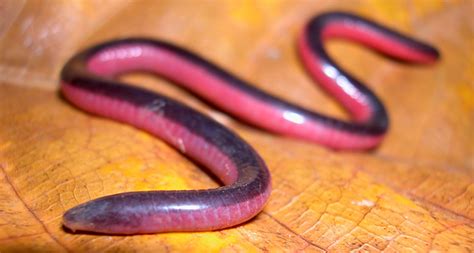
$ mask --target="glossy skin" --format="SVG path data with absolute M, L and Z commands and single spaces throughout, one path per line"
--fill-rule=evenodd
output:
M 174 231 L 197 231 L 221 229 L 239 224 L 253 217 L 260 212 L 268 199 L 271 189 L 270 174 L 265 164 L 253 148 L 232 132 L 216 122 L 174 100 L 147 90 L 119 82 L 112 78 L 122 73 L 139 70 L 150 71 L 177 83 L 240 119 L 273 132 L 317 142 L 335 149 L 366 149 L 375 147 L 380 141 L 388 126 L 387 114 L 383 106 L 373 93 L 338 67 L 325 52 L 323 43 L 327 38 L 341 37 L 361 42 L 389 55 L 412 62 L 429 63 L 437 59 L 439 55 L 435 49 L 382 27 L 370 21 L 346 13 L 327 13 L 315 18 L 305 27 L 298 43 L 302 58 L 312 76 L 353 114 L 354 122 L 346 122 L 312 112 L 269 95 L 198 56 L 183 49 L 161 41 L 145 39 L 128 39 L 109 42 L 90 48 L 75 56 L 65 65 L 61 74 L 62 83 L 61 90 L 65 98 L 78 107 L 91 113 L 129 124 L 146 131 L 162 139 L 194 160 L 209 168 L 226 185 L 215 189 L 183 191 L 152 191 L 123 193 L 104 197 L 84 203 L 67 211 L 63 218 L 64 225 L 73 231 L 77 230 L 111 234 L 132 234 Z
M 426 64 L 435 62 L 439 57 L 438 51 L 430 46 L 395 32 L 373 22 L 348 13 L 333 12 L 320 15 L 314 18 L 307 24 L 299 38 L 298 45 L 301 57 L 308 71 L 315 81 L 344 106 L 353 118 L 353 122 L 348 122 L 310 112 L 301 113 L 306 120 L 303 125 L 311 126 L 315 130 L 306 134 L 306 138 L 335 149 L 349 149 L 354 150 L 374 148 L 380 143 L 389 126 L 389 121 L 385 108 L 378 98 L 364 85 L 341 68 L 331 59 L 324 48 L 324 44 L 327 39 L 340 38 L 354 41 L 377 50 L 380 52 L 403 61 Z

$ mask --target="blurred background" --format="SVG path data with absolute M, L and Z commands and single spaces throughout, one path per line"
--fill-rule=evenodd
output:
M 392 0 L 388 1 L 362 0 L 341 1 L 297 0 L 244 0 L 240 1 L 196 0 L 82 0 L 72 1 L 50 0 L 2 0 L 0 7 L 0 251 L 205 251 L 243 252 L 254 251 L 370 251 L 472 251 L 474 228 L 474 135 L 474 58 L 472 52 L 474 42 L 473 1 Z M 307 75 L 296 52 L 295 41 L 302 27 L 313 15 L 332 10 L 349 11 L 371 19 L 435 46 L 441 51 L 441 61 L 431 66 L 407 65 L 395 62 L 353 43 L 334 41 L 328 42 L 328 50 L 335 60 L 374 90 L 386 105 L 392 125 L 382 145 L 371 153 L 336 152 L 317 145 L 273 135 L 246 125 L 220 112 L 164 80 L 144 74 L 127 74 L 123 79 L 173 96 L 213 117 L 242 135 L 264 158 L 272 172 L 274 188 L 270 201 L 261 215 L 244 225 L 223 231 L 204 233 L 174 233 L 129 237 L 115 237 L 66 233 L 61 226 L 61 216 L 64 210 L 92 198 L 122 191 L 160 189 L 189 189 L 215 187 L 216 183 L 191 162 L 162 142 L 135 129 L 85 114 L 66 103 L 58 94 L 59 72 L 65 61 L 80 49 L 106 40 L 135 36 L 157 38 L 188 48 L 266 91 L 310 109 L 347 119 L 341 107 L 317 87 Z

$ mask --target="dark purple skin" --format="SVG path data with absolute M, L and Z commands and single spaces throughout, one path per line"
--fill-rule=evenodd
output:
M 142 88 L 132 86 L 112 79 L 116 75 L 129 71 L 142 70 L 151 71 L 182 84 L 188 89 L 241 119 L 274 132 L 314 141 L 335 149 L 369 149 L 375 147 L 381 140 L 388 127 L 388 118 L 385 108 L 375 95 L 361 83 L 340 68 L 327 54 L 322 43 L 327 38 L 340 37 L 357 41 L 397 58 L 410 62 L 429 63 L 437 59 L 439 54 L 434 48 L 387 29 L 373 22 L 350 14 L 336 12 L 321 15 L 312 19 L 304 29 L 299 41 L 300 52 L 310 74 L 352 114 L 355 122 L 346 122 L 310 111 L 270 95 L 241 80 L 191 52 L 165 42 L 141 38 L 117 40 L 97 45 L 74 56 L 64 67 L 61 74 L 62 83 L 61 87 L 64 97 L 78 107 L 88 112 L 130 124 L 146 131 L 164 140 L 197 162 L 209 168 L 226 185 L 217 189 L 180 191 L 154 191 L 122 193 L 93 200 L 70 209 L 64 215 L 64 225 L 73 231 L 77 230 L 111 234 L 132 234 L 177 231 L 197 231 L 223 229 L 247 221 L 260 212 L 268 199 L 271 189 L 270 174 L 265 164 L 253 148 L 232 132 L 218 123 L 172 99 Z M 204 86 L 211 93 L 216 90 L 231 97 L 208 95 Z M 284 116 L 289 113 L 304 121 L 296 122 Z M 347 91 L 349 85 L 357 95 Z
M 356 119 L 357 123 L 343 121 L 328 117 L 325 121 L 332 126 L 364 135 L 376 135 L 383 134 L 387 131 L 389 124 L 388 116 L 383 104 L 372 91 L 361 82 L 341 68 L 327 53 L 324 46 L 325 36 L 329 38 L 341 38 L 358 42 L 399 60 L 406 62 L 427 64 L 435 62 L 440 56 L 439 52 L 434 47 L 391 30 L 375 22 L 345 12 L 332 12 L 321 14 L 315 17 L 305 26 L 303 34 L 300 39 L 300 51 L 302 55 L 308 54 L 310 58 L 317 59 L 319 65 L 317 70 L 313 70 L 307 65 L 308 70 L 317 81 L 323 84 L 323 88 L 336 97 Z M 356 105 L 347 100 L 355 100 L 355 98 L 348 98 L 349 94 L 334 89 L 348 89 L 343 85 L 348 86 L 357 91 L 364 102 Z M 325 72 L 323 77 L 313 73 L 330 67 L 336 72 L 330 78 Z M 324 85 L 326 77 L 332 79 L 333 83 L 329 85 Z M 340 85 L 337 81 L 337 77 L 345 78 L 345 83 Z M 332 35 L 327 35 L 328 30 L 332 30 Z M 305 43 L 307 48 L 302 48 Z
M 85 63 L 82 58 L 83 55 L 79 55 L 67 64 L 62 73 L 63 89 L 72 86 L 88 92 L 122 101 L 134 107 L 147 109 L 159 100 L 162 105 L 159 111 L 152 111 L 158 115 L 157 120 L 167 120 L 186 129 L 193 135 L 202 138 L 205 142 L 219 150 L 234 166 L 238 176 L 233 183 L 216 189 L 202 190 L 176 191 L 155 191 L 123 193 L 105 197 L 90 201 L 75 207 L 67 211 L 64 216 L 64 225 L 73 230 L 88 231 L 112 234 L 126 234 L 151 233 L 169 231 L 195 231 L 219 229 L 235 225 L 249 219 L 258 213 L 263 207 L 269 195 L 271 187 L 269 171 L 261 158 L 246 142 L 232 132 L 215 121 L 188 107 L 170 98 L 136 87 L 109 80 L 101 80 L 91 74 L 85 74 Z M 245 206 L 247 202 L 253 201 L 258 198 L 256 206 L 249 208 Z M 153 222 L 157 217 L 170 217 L 160 222 Z M 199 217 L 189 218 L 185 215 L 206 216 L 206 218 Z M 238 214 L 234 214 L 237 208 L 241 209 Z M 192 158 L 198 161 L 202 159 L 199 157 Z M 216 214 L 211 214 L 214 210 L 218 210 Z M 227 212 L 232 213 L 227 219 Z M 216 174 L 224 181 L 223 176 Z M 66 90 L 65 96 L 69 97 Z M 202 222 L 196 220 L 207 220 Z

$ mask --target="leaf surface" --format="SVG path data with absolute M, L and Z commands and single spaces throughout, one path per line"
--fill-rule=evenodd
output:
M 473 6 L 472 1 L 241 1 L 118 1 L 50 1 L 4 1 L 0 10 L 0 170 L 0 251 L 141 251 L 225 252 L 298 251 L 314 252 L 369 251 L 445 251 L 472 252 L 474 228 L 474 65 L 472 51 L 474 40 Z M 175 97 L 215 118 L 234 130 L 258 150 L 271 170 L 274 190 L 264 211 L 246 224 L 217 232 L 187 233 L 170 233 L 135 236 L 104 236 L 68 233 L 61 227 L 61 217 L 65 210 L 88 200 L 113 193 L 141 190 L 200 189 L 219 186 L 197 166 L 162 141 L 132 127 L 86 114 L 67 103 L 58 93 L 58 73 L 66 59 L 85 46 L 109 39 L 133 36 L 146 36 L 170 41 L 194 51 L 269 92 L 311 109 L 345 118 L 345 114 L 335 102 L 313 84 L 305 72 L 295 50 L 295 39 L 304 23 L 312 16 L 327 10 L 348 10 L 373 19 L 435 45 L 442 53 L 442 60 L 433 66 L 405 65 L 392 61 L 354 44 L 337 41 L 328 43 L 330 54 L 345 68 L 370 86 L 383 99 L 391 118 L 391 127 L 382 145 L 371 153 L 335 152 L 314 144 L 273 135 L 246 125 L 225 115 L 164 80 L 143 74 L 126 75 L 122 79 Z

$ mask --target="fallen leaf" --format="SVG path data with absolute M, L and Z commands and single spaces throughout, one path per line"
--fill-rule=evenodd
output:
M 474 252 L 474 154 L 474 84 L 474 64 L 471 52 L 474 39 L 473 6 L 471 1 L 279 1 L 140 1 L 69 1 L 49 3 L 41 1 L 4 1 L 0 10 L 0 193 L 0 251 L 114 251 L 253 252 L 270 251 L 307 252 L 340 251 L 374 252 L 415 251 Z M 329 43 L 329 53 L 349 71 L 366 82 L 382 98 L 389 112 L 392 125 L 384 142 L 377 150 L 367 153 L 335 152 L 317 145 L 273 135 L 238 122 L 161 79 L 141 74 L 123 76 L 124 80 L 168 94 L 210 115 L 233 129 L 258 150 L 271 170 L 274 189 L 270 200 L 262 213 L 243 225 L 215 232 L 187 233 L 170 233 L 134 236 L 115 236 L 69 233 L 62 228 L 61 217 L 65 210 L 85 201 L 109 194 L 135 190 L 200 189 L 219 186 L 204 171 L 162 141 L 134 128 L 84 113 L 63 100 L 58 93 L 58 73 L 67 58 L 85 46 L 109 39 L 133 36 L 146 36 L 163 39 L 193 50 L 269 92 L 314 110 L 341 117 L 347 117 L 339 106 L 313 84 L 305 72 L 295 51 L 295 38 L 303 25 L 312 15 L 335 9 L 358 13 L 436 45 L 442 53 L 442 60 L 433 66 L 405 65 L 391 61 L 355 44 L 336 41 Z

